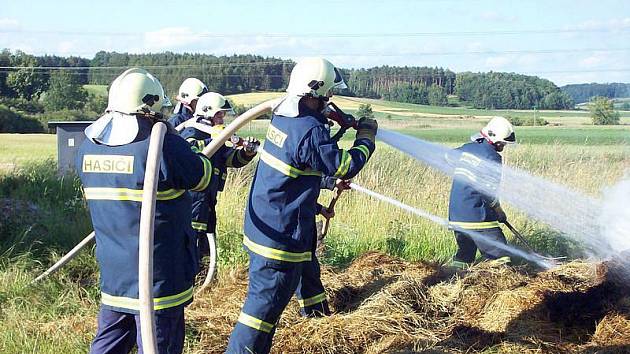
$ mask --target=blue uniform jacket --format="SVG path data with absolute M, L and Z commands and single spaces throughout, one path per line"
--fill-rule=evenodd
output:
M 138 313 L 138 244 L 141 201 L 150 134 L 152 123 L 144 119 L 138 119 L 140 127 L 139 134 L 133 142 L 122 146 L 109 146 L 95 143 L 88 139 L 83 142 L 78 152 L 77 165 L 96 234 L 96 254 L 101 273 L 100 281 L 103 306 L 112 310 L 130 313 Z M 174 132 L 170 131 L 165 135 L 159 172 L 154 235 L 154 308 L 158 311 L 188 304 L 192 301 L 192 289 L 194 277 L 197 271 L 197 259 L 196 238 L 190 224 L 191 198 L 187 190 L 205 190 L 210 183 L 212 167 L 208 159 L 193 152 L 188 144 Z
M 183 106 L 182 106 L 179 112 L 173 114 L 167 121 L 174 129 L 182 123 L 193 117 L 193 112 L 189 109 Z
M 480 140 L 468 143 L 454 150 L 447 155 L 447 159 L 454 165 L 453 181 L 450 195 L 449 210 L 449 220 L 452 225 L 465 229 L 480 230 L 499 227 L 497 215 L 494 209 L 499 203 L 497 195 L 501 178 L 501 169 L 502 159 L 499 153 L 486 140 Z
M 225 146 L 222 146 L 211 158 L 213 169 L 213 174 L 211 183 L 205 190 L 191 193 L 193 199 L 192 220 L 193 229 L 204 232 L 208 230 L 214 233 L 216 224 L 216 213 L 215 209 L 219 192 L 223 191 L 227 175 L 227 168 L 240 168 L 251 162 L 254 156 L 247 156 L 242 149 L 237 149 Z M 185 139 L 195 148 L 201 151 L 213 140 L 210 134 L 194 128 L 186 128 L 180 134 Z
M 341 150 L 331 138 L 326 119 L 322 114 L 312 111 L 307 111 L 294 118 L 274 115 L 268 129 L 252 185 L 246 210 L 244 225 L 244 245 L 250 252 L 273 260 L 289 262 L 302 262 L 311 260 L 317 210 L 317 199 L 319 195 L 322 175 L 348 179 L 356 175 L 363 167 L 375 149 L 374 143 L 368 139 L 357 139 L 350 150 Z

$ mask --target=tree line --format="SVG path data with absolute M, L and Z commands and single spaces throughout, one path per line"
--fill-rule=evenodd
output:
M 197 77 L 206 83 L 210 90 L 228 94 L 258 91 L 281 91 L 286 88 L 294 62 L 280 58 L 249 55 L 215 56 L 206 54 L 176 53 L 169 52 L 146 54 L 134 54 L 99 51 L 92 59 L 76 57 L 44 56 L 34 56 L 19 51 L 14 53 L 3 49 L 0 56 L 0 93 L 4 97 L 16 97 L 28 100 L 39 98 L 49 89 L 53 72 L 65 72 L 65 80 L 77 85 L 90 84 L 107 85 L 127 67 L 137 66 L 146 68 L 158 77 L 171 97 L 175 97 L 180 84 L 186 77 Z M 447 95 L 458 95 L 463 104 L 477 108 L 550 109 L 565 109 L 574 106 L 571 98 L 550 81 L 536 77 L 509 73 L 457 73 L 438 67 L 403 67 L 381 66 L 367 69 L 341 69 L 349 88 L 339 93 L 351 96 L 385 99 L 402 102 L 436 105 L 448 105 Z M 60 70 L 51 67 L 68 68 Z
M 577 103 L 589 102 L 593 97 L 622 98 L 630 96 L 630 84 L 626 83 L 608 83 L 604 84 L 596 83 L 586 83 L 584 84 L 572 84 L 561 87 L 561 90 L 570 96 Z
M 475 108 L 492 109 L 571 109 L 574 105 L 573 100 L 550 81 L 533 76 L 510 73 L 495 72 L 481 73 L 466 72 L 457 74 L 455 88 L 456 95 L 462 100 L 468 102 Z

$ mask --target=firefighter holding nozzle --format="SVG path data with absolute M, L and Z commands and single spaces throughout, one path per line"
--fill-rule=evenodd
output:
M 338 69 L 327 60 L 320 58 L 310 58 L 299 61 L 292 70 L 286 96 L 274 109 L 247 203 L 244 226 L 244 246 L 249 255 L 249 286 L 245 302 L 229 341 L 227 353 L 268 353 L 271 348 L 273 335 L 281 315 L 294 293 L 297 297 L 304 316 L 320 316 L 329 314 L 328 302 L 320 277 L 320 267 L 315 253 L 316 239 L 316 215 L 324 210 L 317 202 L 324 175 L 345 180 L 353 177 L 363 168 L 375 149 L 376 120 L 362 118 L 358 123 L 356 137 L 351 148 L 347 150 L 340 149 L 331 136 L 327 118 L 323 114 L 332 96 L 332 89 L 346 87 Z

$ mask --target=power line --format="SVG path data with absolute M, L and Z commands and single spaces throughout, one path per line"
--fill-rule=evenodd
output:
M 169 37 L 204 38 L 293 38 L 357 38 L 408 37 L 457 36 L 479 36 L 502 35 L 547 34 L 597 33 L 626 33 L 630 32 L 630 28 L 621 28 L 617 29 L 603 28 L 580 29 L 576 28 L 565 28 L 562 29 L 507 30 L 483 31 L 455 31 L 433 32 L 383 32 L 361 33 L 191 33 L 178 33 L 174 32 L 166 33 Z M 53 35 L 76 36 L 108 36 L 131 37 L 141 37 L 153 35 L 160 31 L 136 32 L 85 31 L 38 30 L 28 30 L 8 29 L 6 30 L 1 30 L 0 33 L 23 34 Z
M 523 74 L 542 74 L 565 73 L 588 73 L 611 72 L 630 72 L 630 67 L 626 68 L 605 68 L 583 69 L 554 70 L 546 71 L 534 71 L 516 72 L 510 71 L 510 73 Z M 239 78 L 288 78 L 289 75 L 275 74 L 209 74 L 203 73 L 199 76 L 206 77 L 216 77 Z M 71 75 L 82 76 L 88 75 L 93 77 L 97 76 L 102 77 L 110 77 L 116 73 L 96 72 L 67 72 Z M 421 75 L 384 75 L 388 78 L 405 79 L 418 79 L 424 77 Z M 179 72 L 177 73 L 162 73 L 156 76 L 163 77 L 180 77 L 186 73 Z M 15 68 L 0 67 L 0 73 L 8 73 L 13 72 Z M 34 71 L 33 74 L 44 75 L 48 75 L 50 72 L 42 71 Z M 472 71 L 470 70 L 466 70 L 461 72 Z
M 182 68 L 201 68 L 199 69 L 218 67 L 216 68 L 227 67 L 249 66 L 268 65 L 279 65 L 293 63 L 291 60 L 277 60 L 279 61 L 267 62 L 235 63 L 198 64 L 185 64 L 163 65 L 145 65 L 147 66 L 139 65 L 117 66 L 39 66 L 35 67 L 31 66 L 0 66 L 0 69 L 24 69 L 47 70 L 97 70 L 120 69 L 126 69 L 131 67 L 140 66 L 146 69 L 171 68 L 173 69 Z

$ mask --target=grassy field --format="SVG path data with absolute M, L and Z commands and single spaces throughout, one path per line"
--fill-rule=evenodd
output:
M 98 96 L 107 97 L 108 92 L 107 91 L 108 86 L 106 85 L 97 85 L 85 84 L 87 85 L 83 85 L 83 88 L 90 94 Z
M 589 113 L 584 111 L 559 111 L 507 110 L 486 110 L 461 107 L 446 107 L 430 106 L 371 99 L 340 96 L 335 96 L 334 101 L 343 109 L 351 112 L 357 110 L 360 104 L 370 104 L 377 117 L 381 119 L 400 120 L 435 118 L 444 123 L 444 119 L 452 121 L 473 119 L 477 117 L 484 119 L 497 115 L 528 118 L 541 117 L 552 124 L 565 125 L 591 125 Z M 282 96 L 281 92 L 256 92 L 229 96 L 235 103 L 249 106 Z M 630 112 L 621 112 L 622 124 L 630 124 Z M 434 120 L 428 120 L 425 124 L 431 124 Z
M 52 158 L 56 159 L 57 154 L 56 149 L 56 136 L 48 134 L 0 134 L 0 172 L 29 161 L 39 161 Z
M 0 162 L 6 166 L 0 177 L 0 292 L 0 353 L 85 353 L 96 327 L 95 318 L 98 307 L 97 269 L 92 252 L 87 251 L 56 275 L 35 287 L 28 284 L 32 279 L 90 231 L 91 223 L 76 179 L 56 176 L 54 160 L 56 155 L 55 135 L 4 135 L 0 136 Z M 537 127 L 517 127 L 517 135 L 522 144 L 505 151 L 505 163 L 596 196 L 606 187 L 616 183 L 630 165 L 629 132 L 626 126 L 598 127 L 580 125 L 581 116 L 553 118 L 572 122 L 559 126 Z M 343 266 L 367 251 L 378 250 L 409 260 L 449 261 L 456 247 L 451 233 L 437 225 L 355 192 L 346 192 L 339 201 L 327 240 L 323 263 L 334 266 Z M 359 184 L 440 216 L 446 216 L 450 178 L 379 142 L 377 152 L 355 181 Z M 380 119 L 381 127 L 453 146 L 461 144 L 494 113 L 460 117 L 430 113 L 430 108 L 374 102 L 373 107 L 381 118 L 391 113 L 392 119 Z M 233 270 L 244 265 L 247 258 L 241 246 L 243 213 L 254 165 L 230 173 L 225 190 L 220 196 L 218 209 L 219 271 L 222 281 L 234 276 Z M 573 252 L 571 244 L 549 236 L 553 233 L 544 225 L 529 219 L 508 205 L 507 212 L 516 227 L 523 232 L 540 252 L 561 256 Z M 186 352 L 202 353 L 200 345 L 208 334 L 200 333 L 206 322 L 192 322 L 186 334 Z M 249 105 L 277 96 L 273 94 L 247 94 L 232 96 L 237 103 Z M 255 121 L 244 127 L 239 134 L 263 137 L 268 121 Z M 351 110 L 359 106 L 355 100 L 340 98 L 341 107 Z M 326 205 L 333 192 L 323 191 L 320 202 Z M 203 296 L 197 301 L 206 302 L 213 300 Z M 341 143 L 348 148 L 349 137 Z

